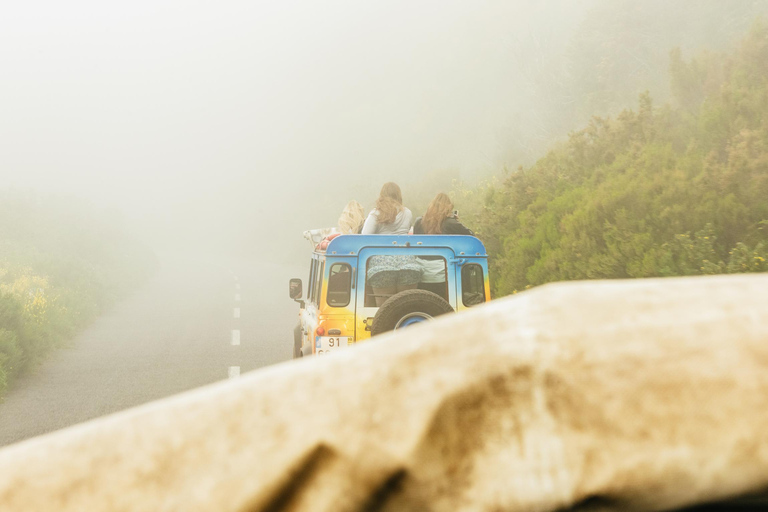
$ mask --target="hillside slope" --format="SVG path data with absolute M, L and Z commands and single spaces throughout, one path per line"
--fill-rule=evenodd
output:
M 471 220 L 488 246 L 493 261 L 494 293 L 503 295 L 555 280 L 642 277 L 768 271 L 768 47 L 768 25 L 757 23 L 733 55 L 706 54 L 686 62 L 677 50 L 671 53 L 670 75 L 675 104 L 655 107 L 647 94 L 641 96 L 637 110 L 626 110 L 614 119 L 593 118 L 586 128 L 571 134 L 568 141 L 550 152 L 529 169 L 522 169 L 484 191 L 480 213 Z

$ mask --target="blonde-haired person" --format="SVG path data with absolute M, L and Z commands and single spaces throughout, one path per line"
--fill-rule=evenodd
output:
M 420 281 L 423 271 L 422 267 L 414 256 L 402 255 L 381 255 L 369 257 L 366 277 L 372 289 L 376 305 L 381 306 L 386 299 L 395 294 L 408 289 L 415 289 Z M 402 195 L 399 186 L 391 181 L 383 185 L 374 210 L 370 212 L 363 227 L 362 234 L 380 234 L 405 235 L 409 233 L 411 227 L 413 216 L 410 210 L 402 204 Z
M 345 207 L 338 221 L 338 226 L 340 234 L 357 234 L 361 233 L 365 220 L 365 216 L 363 207 L 357 200 L 351 200 Z
M 441 192 L 431 201 L 424 216 L 417 219 L 414 225 L 414 235 L 425 234 L 431 235 L 444 234 L 473 235 L 472 231 L 459 222 L 457 217 L 454 213 L 454 206 L 449 196 Z M 423 268 L 422 278 L 418 286 L 421 289 L 435 293 L 448 301 L 449 297 L 446 278 L 446 262 L 442 257 L 423 256 L 417 259 Z
M 414 234 L 440 234 L 463 235 L 475 235 L 472 231 L 461 223 L 454 211 L 454 207 L 453 203 L 448 195 L 441 192 L 431 201 L 425 214 L 417 219 L 414 225 Z

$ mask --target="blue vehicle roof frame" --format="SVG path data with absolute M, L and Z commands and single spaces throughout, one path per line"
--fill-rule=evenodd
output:
M 417 248 L 450 248 L 458 255 L 470 257 L 487 257 L 486 249 L 480 240 L 473 236 L 463 235 L 342 235 L 331 240 L 324 252 L 327 256 L 336 256 L 357 255 L 362 248 L 382 247 L 391 248 L 396 247 L 406 249 L 410 247 Z

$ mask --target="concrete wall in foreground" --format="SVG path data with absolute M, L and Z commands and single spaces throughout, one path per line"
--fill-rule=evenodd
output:
M 662 509 L 768 487 L 768 275 L 750 276 L 569 283 L 545 286 L 460 314 L 383 337 L 333 356 L 277 366 L 25 442 L 0 450 L 0 507 L 2 511 L 326 511 L 548 511 L 590 500 L 622 510 Z

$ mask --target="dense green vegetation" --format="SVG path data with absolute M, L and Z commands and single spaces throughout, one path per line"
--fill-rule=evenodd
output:
M 116 214 L 65 201 L 41 200 L 32 195 L 9 192 L 0 193 L 0 396 L 13 379 L 39 362 L 52 348 L 62 346 L 78 331 L 149 275 L 155 264 L 152 254 L 130 237 L 122 226 Z
M 502 180 L 485 184 L 477 189 L 456 191 L 456 203 L 465 213 L 464 220 L 478 231 L 492 255 L 494 293 L 502 295 L 554 280 L 642 277 L 768 271 L 768 68 L 768 26 L 758 22 L 735 52 L 725 55 L 703 54 L 687 62 L 678 50 L 672 52 L 669 66 L 671 103 L 655 107 L 649 94 L 642 94 L 637 110 L 625 110 L 613 119 L 593 117 L 586 128 L 576 132 L 532 166 L 509 174 Z

